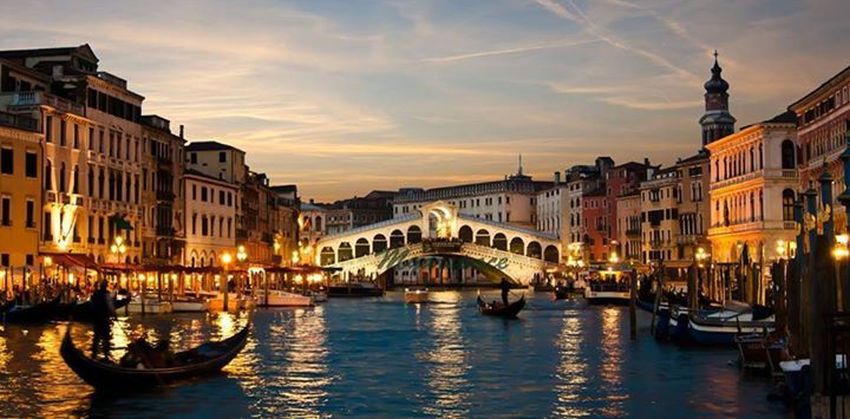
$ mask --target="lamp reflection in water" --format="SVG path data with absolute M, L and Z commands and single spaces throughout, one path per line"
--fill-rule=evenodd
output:
M 560 417 L 574 417 L 587 416 L 591 413 L 579 404 L 586 389 L 588 372 L 587 370 L 588 360 L 582 358 L 582 352 L 581 347 L 584 340 L 582 318 L 573 312 L 566 312 L 561 330 L 555 340 L 555 344 L 558 348 L 560 353 L 560 361 L 555 374 L 557 381 L 555 388 L 557 399 L 553 415 Z
M 434 346 L 426 349 L 425 353 L 419 356 L 431 366 L 427 370 L 426 383 L 433 397 L 424 408 L 424 415 L 443 417 L 461 417 L 468 416 L 470 407 L 467 398 L 470 385 L 466 376 L 467 372 L 470 368 L 466 361 L 467 353 L 462 336 L 460 313 L 460 295 L 456 292 L 441 294 L 441 301 L 454 300 L 455 304 L 435 304 L 430 307 L 432 321 L 430 329 Z
M 624 326 L 620 324 L 621 309 L 609 306 L 602 311 L 602 324 L 601 343 L 602 357 L 600 361 L 601 377 L 603 384 L 602 388 L 606 391 L 599 397 L 604 397 L 606 401 L 600 414 L 611 417 L 621 417 L 626 414 L 623 403 L 627 398 L 622 388 L 622 372 L 623 352 L 621 330 Z
M 271 323 L 263 344 L 268 346 L 265 356 L 284 359 L 268 359 L 262 360 L 267 369 L 258 374 L 262 379 L 257 388 L 249 391 L 267 392 L 278 396 L 259 407 L 264 415 L 286 417 L 320 417 L 328 397 L 327 387 L 331 384 L 334 378 L 329 371 L 328 359 L 329 353 L 327 345 L 328 333 L 326 324 L 324 307 L 318 306 L 311 309 L 282 310 L 277 313 Z

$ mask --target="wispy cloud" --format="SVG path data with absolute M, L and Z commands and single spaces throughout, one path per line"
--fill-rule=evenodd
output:
M 535 51 L 562 48 L 589 44 L 599 41 L 594 39 L 580 40 L 540 44 L 501 49 L 472 52 L 462 54 L 428 58 L 422 60 L 423 62 L 434 63 L 442 63 L 460 61 L 477 58 L 489 57 L 510 54 L 514 54 Z

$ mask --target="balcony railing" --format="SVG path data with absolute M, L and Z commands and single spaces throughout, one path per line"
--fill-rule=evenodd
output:
M 38 131 L 38 122 L 36 119 L 23 115 L 16 115 L 4 112 L 0 112 L 0 125 L 32 131 Z
M 49 106 L 62 111 L 79 115 L 85 115 L 85 110 L 84 106 L 74 102 L 46 92 L 38 91 L 28 91 L 26 92 L 18 92 L 4 93 L 4 95 L 11 95 L 11 102 L 8 104 L 12 107 L 28 107 L 44 105 Z

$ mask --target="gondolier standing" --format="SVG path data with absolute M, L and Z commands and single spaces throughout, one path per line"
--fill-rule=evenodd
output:
M 107 282 L 104 280 L 99 282 L 98 289 L 91 295 L 91 304 L 93 319 L 93 324 L 94 334 L 92 346 L 92 357 L 96 359 L 99 347 L 101 348 L 105 358 L 109 357 L 111 342 L 111 334 L 110 336 L 112 318 L 116 315 L 111 296 L 107 289 Z
M 511 287 L 510 284 L 505 277 L 502 277 L 500 284 L 501 294 L 501 298 L 504 305 L 507 306 L 508 304 L 508 296 Z

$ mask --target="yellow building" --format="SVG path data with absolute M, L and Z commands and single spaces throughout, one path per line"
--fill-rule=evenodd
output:
M 777 243 L 791 243 L 795 237 L 795 224 L 793 216 L 793 208 L 798 182 L 796 164 L 797 151 L 796 116 L 789 111 L 770 120 L 748 126 L 737 132 L 708 144 L 706 148 L 710 151 L 712 174 L 710 188 L 711 226 L 709 231 L 713 260 L 720 264 L 736 264 L 743 260 L 749 261 L 761 285 L 754 296 L 758 301 L 762 298 L 767 274 L 765 265 L 777 259 Z
M 38 125 L 35 119 L 0 112 L 0 244 L 0 264 L 2 268 L 0 287 L 4 287 L 7 277 L 22 275 L 22 267 L 31 268 L 35 265 L 38 252 L 38 218 L 41 199 L 41 163 L 42 154 L 40 148 L 41 135 L 38 131 Z

